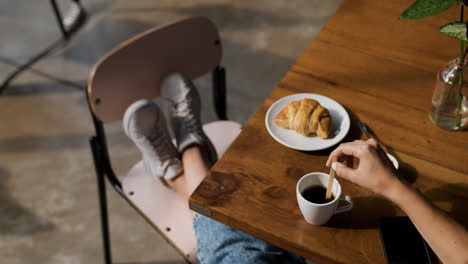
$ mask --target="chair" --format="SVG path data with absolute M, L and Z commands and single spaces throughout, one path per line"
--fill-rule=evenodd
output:
M 198 17 L 185 19 L 165 26 L 153 28 L 122 43 L 113 49 L 100 59 L 93 68 L 88 81 L 87 98 L 95 129 L 96 134 L 90 138 L 91 146 L 98 182 L 103 241 L 106 263 L 111 263 L 111 258 L 105 186 L 105 177 L 116 191 L 152 225 L 191 263 L 197 263 L 196 242 L 188 207 L 172 190 L 146 174 L 141 161 L 134 165 L 121 183 L 113 171 L 110 161 L 105 135 L 104 124 L 121 120 L 126 109 L 131 103 L 142 98 L 151 99 L 159 96 L 161 80 L 170 73 L 179 72 L 192 79 L 212 71 L 214 103 L 216 113 L 221 120 L 204 125 L 203 129 L 214 145 L 219 158 L 242 129 L 239 123 L 226 120 L 225 85 L 225 70 L 220 65 L 222 48 L 218 32 L 214 24 L 205 18 Z M 159 213 L 164 207 L 164 214 Z
M 18 75 L 26 70 L 41 59 L 51 54 L 58 48 L 60 47 L 70 39 L 73 33 L 75 33 L 84 23 L 86 19 L 86 12 L 81 4 L 80 0 L 71 0 L 70 7 L 66 14 L 62 18 L 62 14 L 57 4 L 57 0 L 50 0 L 51 5 L 53 9 L 59 28 L 62 34 L 62 38 L 58 39 L 36 55 L 34 56 L 26 62 L 18 66 L 14 71 L 10 73 L 0 85 L 0 95 Z

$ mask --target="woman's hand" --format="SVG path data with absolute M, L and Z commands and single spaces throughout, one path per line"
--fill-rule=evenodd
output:
M 443 263 L 468 263 L 468 231 L 460 224 L 448 216 L 445 212 L 434 206 L 417 191 L 404 184 L 398 179 L 395 168 L 384 152 L 379 147 L 375 140 L 370 139 L 367 141 L 357 141 L 342 144 L 331 153 L 327 162 L 327 166 L 332 166 L 332 161 L 334 157 L 339 158 L 353 157 L 358 158 L 360 162 L 357 169 L 350 168 L 343 164 L 338 162 L 333 163 L 336 171 L 336 175 L 366 188 L 391 200 L 401 208 L 410 218 L 418 230 Z
M 358 140 L 353 142 L 340 144 L 340 146 L 331 153 L 326 164 L 328 167 L 333 166 L 336 172 L 336 175 L 368 189 L 377 194 L 383 195 L 385 197 L 391 199 L 391 195 L 394 189 L 394 186 L 400 182 L 396 174 L 396 170 L 384 151 L 380 149 L 377 143 L 373 138 L 366 141 Z M 333 158 L 342 159 L 350 156 L 359 159 L 359 165 L 357 169 L 350 168 L 343 164 L 338 162 L 332 163 Z

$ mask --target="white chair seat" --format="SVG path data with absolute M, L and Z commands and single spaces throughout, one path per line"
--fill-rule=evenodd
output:
M 192 217 L 189 210 L 187 202 L 180 198 L 175 191 L 162 184 L 160 180 L 154 180 L 150 175 L 146 174 L 142 160 L 133 166 L 122 182 L 124 192 L 126 196 L 143 215 L 185 256 L 192 263 L 197 263 L 197 245 L 192 224 Z M 203 129 L 214 145 L 219 158 L 223 154 L 240 132 L 241 128 L 240 124 L 232 121 L 216 121 L 204 125 Z

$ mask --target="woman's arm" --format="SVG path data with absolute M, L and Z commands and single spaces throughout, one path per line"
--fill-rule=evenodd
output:
M 394 187 L 393 197 L 386 197 L 394 202 L 407 214 L 426 241 L 441 260 L 445 263 L 468 263 L 468 232 L 464 227 L 450 217 L 443 211 L 436 207 L 422 196 L 418 191 L 400 182 L 400 184 Z
M 362 141 L 358 141 L 342 144 L 331 153 L 326 166 L 333 166 L 336 171 L 336 175 L 355 183 L 389 199 L 399 206 L 410 218 L 418 230 L 440 259 L 445 263 L 468 263 L 468 231 L 461 225 L 448 216 L 445 212 L 436 207 L 422 196 L 418 191 L 400 181 L 396 175 L 396 171 L 390 161 L 386 158 L 386 154 L 379 148 L 375 140 L 371 139 L 366 142 Z M 345 165 L 337 162 L 332 164 L 332 157 L 341 158 L 345 156 L 352 156 L 359 159 L 360 162 L 358 168 L 354 169 L 346 167 Z

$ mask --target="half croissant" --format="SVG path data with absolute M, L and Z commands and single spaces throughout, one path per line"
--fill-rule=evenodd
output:
M 287 129 L 292 129 L 304 136 L 308 136 L 316 133 L 321 139 L 327 139 L 331 129 L 332 119 L 327 109 L 322 106 L 314 99 L 305 98 L 298 101 L 291 102 L 284 107 L 274 120 L 277 125 Z

